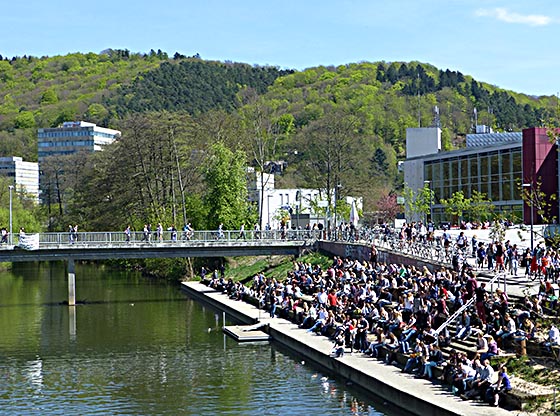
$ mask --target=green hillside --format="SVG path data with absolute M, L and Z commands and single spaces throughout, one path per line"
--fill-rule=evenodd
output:
M 128 222 L 139 229 L 146 220 L 179 224 L 189 220 L 199 229 L 223 222 L 234 228 L 244 220 L 249 225 L 261 215 L 252 207 L 242 208 L 247 200 L 241 193 L 232 198 L 233 189 L 243 189 L 242 168 L 248 163 L 258 172 L 272 171 L 269 161 L 281 161 L 281 174 L 276 177 L 277 186 L 307 187 L 337 191 L 337 200 L 347 195 L 363 195 L 366 211 L 375 210 L 376 202 L 403 186 L 396 165 L 404 156 L 405 128 L 440 124 L 446 149 L 461 146 L 465 135 L 473 130 L 475 107 L 479 124 L 487 124 L 497 131 L 510 131 L 551 123 L 557 107 L 556 97 L 532 97 L 501 89 L 452 70 L 416 62 L 367 62 L 294 71 L 236 63 L 205 61 L 199 57 L 169 56 L 160 50 L 138 55 L 125 50 L 108 50 L 98 54 L 74 54 L 53 57 L 0 59 L 0 156 L 21 155 L 27 160 L 37 159 L 36 129 L 72 120 L 85 120 L 123 131 L 121 142 L 84 161 L 78 157 L 55 161 L 44 169 L 52 182 L 47 210 L 51 230 L 75 221 L 91 229 L 115 229 Z M 347 209 L 341 202 L 337 209 Z
M 279 76 L 292 71 L 281 71 L 271 67 L 253 67 L 245 64 L 202 61 L 196 57 L 186 57 L 177 54 L 172 58 L 160 51 L 143 54 L 135 54 L 125 50 L 108 50 L 98 54 L 73 54 L 51 57 L 21 57 L 10 59 L 0 57 L 0 155 L 21 155 L 27 160 L 36 160 L 36 127 L 55 127 L 64 121 L 87 120 L 106 127 L 116 127 L 125 114 L 157 110 L 184 111 L 194 114 L 218 108 L 233 111 L 237 105 L 236 94 L 244 87 L 250 87 L 261 93 Z

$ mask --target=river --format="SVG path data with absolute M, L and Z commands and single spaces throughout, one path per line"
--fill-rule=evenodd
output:
M 86 303 L 70 308 L 62 303 L 67 299 L 66 277 L 63 263 L 39 264 L 15 264 L 11 271 L 0 272 L 0 412 L 4 415 L 121 414 L 164 415 L 383 415 L 394 416 L 402 414 L 390 406 L 348 386 L 323 373 L 294 355 L 268 344 L 239 344 L 223 335 L 221 316 L 186 297 L 177 286 L 144 278 L 139 273 L 115 271 L 102 266 L 76 264 L 76 298 Z

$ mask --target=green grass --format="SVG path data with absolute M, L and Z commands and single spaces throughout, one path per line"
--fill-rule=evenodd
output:
M 288 272 L 294 268 L 294 261 L 308 263 L 313 265 L 320 264 L 324 271 L 333 261 L 328 257 L 315 252 L 298 258 L 294 258 L 290 256 L 245 257 L 233 258 L 228 259 L 228 265 L 226 269 L 226 277 L 231 278 L 235 281 L 248 279 L 258 273 L 262 272 L 267 277 L 274 278 L 278 280 L 284 280 Z

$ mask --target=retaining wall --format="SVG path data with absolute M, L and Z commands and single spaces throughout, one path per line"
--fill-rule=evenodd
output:
M 360 243 L 337 242 L 323 241 L 318 241 L 318 249 L 333 256 L 354 258 L 361 261 L 365 260 L 369 261 L 370 259 L 371 246 Z M 403 254 L 392 252 L 380 247 L 376 247 L 378 252 L 378 261 L 386 263 L 412 265 L 419 267 L 425 266 L 431 271 L 442 266 L 429 261 L 424 261 L 417 258 L 410 257 Z

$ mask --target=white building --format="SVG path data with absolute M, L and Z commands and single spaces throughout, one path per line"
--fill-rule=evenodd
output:
M 34 162 L 26 162 L 20 157 L 0 157 L 0 176 L 12 178 L 15 191 L 19 193 L 25 194 L 31 199 L 38 201 L 39 195 L 39 172 L 38 163 Z
M 81 121 L 75 122 L 64 122 L 61 127 L 51 128 L 42 128 L 38 129 L 38 158 L 40 177 L 40 187 L 43 193 L 48 185 L 45 184 L 44 167 L 45 163 L 50 157 L 71 155 L 82 151 L 89 152 L 102 151 L 103 147 L 112 143 L 116 140 L 121 137 L 121 131 L 100 127 L 93 123 Z
M 103 146 L 110 144 L 121 137 L 121 131 L 100 127 L 93 123 L 79 121 L 77 122 L 64 122 L 61 127 L 51 128 L 42 128 L 38 129 L 38 153 L 39 165 L 45 157 L 60 155 L 67 155 L 83 151 L 88 151 L 90 152 L 102 150 Z
M 329 217 L 326 191 L 321 192 L 317 189 L 301 188 L 291 188 L 275 189 L 275 174 L 263 174 L 264 187 L 261 186 L 261 175 L 252 168 L 248 169 L 249 178 L 248 183 L 249 199 L 259 207 L 262 200 L 262 217 L 260 226 L 263 230 L 268 223 L 272 229 L 278 229 L 280 226 L 279 218 L 281 211 L 291 211 L 291 219 L 287 226 L 292 227 L 305 228 L 306 225 L 321 224 L 326 227 Z M 358 209 L 362 209 L 362 198 L 346 197 L 345 200 L 350 205 L 354 200 Z M 321 208 L 320 212 L 315 212 L 313 205 Z M 349 220 L 339 218 L 338 223 Z

